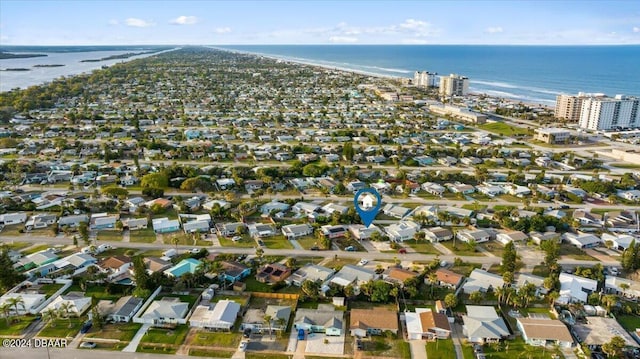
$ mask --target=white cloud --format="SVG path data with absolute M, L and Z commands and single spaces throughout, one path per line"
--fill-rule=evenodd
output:
M 411 38 L 409 39 L 404 39 L 400 42 L 403 44 L 412 45 L 422 45 L 430 43 L 427 40 L 423 39 L 415 39 Z
M 108 24 L 112 26 L 116 26 L 119 25 L 119 21 L 116 19 L 112 19 L 108 21 Z
M 427 22 L 419 20 L 412 19 L 408 19 L 406 20 L 398 26 L 401 28 L 415 30 L 420 30 L 425 28 L 429 26 Z
M 640 27 L 636 27 L 638 26 L 634 27 L 633 27 L 632 31 L 635 33 L 640 33 Z
M 218 34 L 223 34 L 230 33 L 232 31 L 230 27 L 219 27 L 215 29 L 214 32 Z
M 329 36 L 329 41 L 333 43 L 354 43 L 358 41 L 358 38 L 354 37 L 344 36 L 331 36 L 330 38 Z
M 495 26 L 497 27 L 489 27 L 485 29 L 485 32 L 491 34 L 501 33 L 503 32 L 503 28 L 499 26 Z
M 198 18 L 194 16 L 180 16 L 176 18 L 169 21 L 171 24 L 178 25 L 192 25 L 197 23 L 198 22 Z
M 128 18 L 124 21 L 126 25 L 132 27 L 139 27 L 141 28 L 153 26 L 155 25 L 153 22 L 144 20 L 143 19 L 133 18 Z

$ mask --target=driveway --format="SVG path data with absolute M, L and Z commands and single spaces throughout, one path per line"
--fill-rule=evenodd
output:
M 423 340 L 411 340 L 409 341 L 410 345 L 411 357 L 413 359 L 427 359 L 426 344 L 427 343 Z
M 327 336 L 321 333 L 312 333 L 307 335 L 306 342 L 306 353 L 337 355 L 344 355 L 344 345 L 345 341 L 344 336 L 334 337 L 336 336 Z M 327 339 L 327 343 L 324 342 L 325 338 Z
M 138 346 L 141 340 L 151 326 L 151 324 L 147 323 L 145 323 L 138 331 L 129 344 L 121 351 L 126 352 L 136 352 Z

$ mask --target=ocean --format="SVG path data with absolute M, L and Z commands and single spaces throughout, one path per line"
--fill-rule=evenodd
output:
M 415 70 L 434 72 L 443 75 L 455 73 L 469 77 L 471 92 L 548 105 L 554 105 L 556 94 L 565 93 L 574 94 L 579 92 L 634 95 L 640 97 L 640 46 L 504 46 L 482 45 L 228 45 L 217 48 L 267 55 L 288 60 L 315 64 L 323 66 L 363 72 L 379 75 L 412 78 Z M 98 62 L 79 62 L 84 59 L 92 59 L 128 52 L 139 52 L 144 48 L 131 46 L 110 46 L 14 47 L 4 46 L 0 50 L 11 52 L 47 53 L 48 57 L 0 60 L 0 68 L 29 67 L 31 72 L 0 71 L 0 91 L 40 84 L 61 76 L 69 76 L 96 69 L 102 66 L 146 56 L 142 55 L 123 60 L 113 60 Z M 32 67 L 39 64 L 65 64 L 63 67 Z M 154 49 L 153 45 L 143 49 Z
M 480 45 L 265 45 L 218 46 L 216 47 L 246 52 L 255 53 L 325 66 L 389 76 L 412 78 L 415 70 L 434 72 L 443 75 L 454 73 L 469 77 L 471 92 L 548 105 L 555 105 L 555 96 L 561 93 L 575 94 L 579 92 L 634 95 L 640 97 L 640 46 L 502 46 Z

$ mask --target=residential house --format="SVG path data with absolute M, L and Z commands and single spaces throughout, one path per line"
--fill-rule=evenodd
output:
M 464 284 L 463 287 L 464 292 L 468 294 L 478 291 L 482 292 L 486 292 L 500 288 L 504 286 L 504 282 L 501 275 L 494 274 L 481 269 L 476 268 L 472 271 L 467 280 Z
M 180 214 L 179 218 L 183 223 L 183 229 L 185 233 L 209 232 L 210 228 L 211 217 L 208 213 L 206 214 L 193 215 L 191 214 Z
M 280 331 L 285 330 L 289 321 L 291 313 L 291 307 L 287 306 L 268 305 L 266 309 L 256 308 L 251 308 L 247 310 L 243 317 L 243 321 L 241 325 L 241 330 L 251 329 L 252 331 L 259 332 L 267 331 L 268 329 Z M 271 317 L 270 323 L 266 323 L 264 319 L 266 315 Z
M 284 265 L 277 263 L 271 263 L 263 267 L 256 275 L 256 280 L 263 283 L 274 283 L 279 282 L 284 280 L 291 275 L 291 269 Z
M 292 208 L 292 210 L 299 214 L 308 216 L 313 217 L 317 215 L 321 210 L 321 207 L 318 205 L 313 203 L 301 202 L 297 202 Z
M 453 239 L 453 234 L 450 229 L 439 227 L 434 227 L 430 228 L 427 228 L 422 231 L 425 233 L 425 239 L 431 242 L 437 242 L 449 240 Z
M 91 215 L 90 223 L 89 226 L 91 230 L 95 230 L 116 229 L 116 223 L 119 217 L 116 215 L 109 215 L 106 213 L 97 213 Z
M 576 209 L 573 213 L 572 218 L 580 223 L 580 225 L 585 226 L 601 227 L 603 223 L 602 219 L 602 215 L 591 213 L 587 211 L 580 209 Z
M 63 227 L 68 227 L 75 228 L 79 227 L 81 223 L 88 223 L 89 221 L 89 216 L 85 214 L 81 214 L 79 215 L 70 215 L 61 217 L 58 221 L 58 226 L 62 228 Z
M 533 346 L 541 346 L 545 347 L 549 345 L 557 345 L 561 348 L 571 348 L 573 344 L 573 339 L 566 325 L 562 321 L 546 318 L 547 319 L 531 318 L 516 318 L 517 326 L 521 333 L 526 343 Z
M 205 210 L 210 211 L 217 205 L 221 209 L 228 209 L 232 206 L 231 205 L 230 203 L 223 200 L 211 200 L 202 204 L 202 208 L 207 209 Z
M 416 308 L 414 312 L 405 312 L 406 329 L 409 340 L 434 339 L 446 339 L 450 337 L 451 331 L 451 327 L 446 315 L 431 310 L 427 308 Z
M 466 305 L 467 315 L 463 315 L 463 333 L 471 343 L 479 343 L 496 342 L 508 337 L 510 333 L 503 319 L 496 312 L 494 306 L 472 306 Z
M 282 226 L 281 230 L 283 234 L 286 238 L 290 240 L 309 235 L 313 234 L 313 227 L 306 223 L 302 224 L 294 224 Z
M 345 226 L 339 225 L 325 225 L 319 228 L 321 229 L 323 235 L 328 238 L 332 239 L 337 238 L 344 237 L 347 232 L 347 228 Z
M 33 229 L 40 229 L 45 228 L 56 223 L 57 216 L 53 214 L 38 214 L 31 216 L 27 222 L 25 222 L 25 228 L 28 232 Z
M 447 189 L 443 186 L 432 182 L 426 182 L 421 185 L 422 190 L 426 192 L 435 196 L 442 197 L 446 190 Z
M 635 202 L 640 200 L 640 190 L 628 190 L 624 191 L 619 191 L 617 192 L 617 196 L 626 200 Z
M 385 215 L 396 218 L 401 219 L 408 215 L 411 210 L 412 209 L 392 204 L 386 204 L 382 209 L 382 211 Z
M 182 324 L 186 324 L 185 318 L 188 312 L 189 307 L 189 303 L 180 301 L 180 298 L 176 297 L 163 297 L 162 299 L 156 300 L 149 304 L 144 313 L 138 318 L 134 318 L 134 322 L 139 322 L 156 326 L 160 326 Z
M 46 249 L 28 255 L 22 258 L 20 258 L 16 264 L 16 267 L 21 267 L 26 270 L 37 267 L 43 266 L 50 263 L 55 262 L 58 258 L 57 254 L 52 250 Z
M 155 257 L 145 257 L 144 260 L 145 266 L 147 269 L 147 273 L 151 274 L 155 272 L 163 272 L 168 269 L 173 265 L 170 261 L 165 260 Z
M 343 266 L 341 270 L 332 277 L 329 282 L 337 285 L 341 287 L 345 287 L 349 285 L 353 285 L 358 286 L 371 280 L 375 279 L 377 276 L 375 272 L 369 269 L 365 268 L 361 266 L 356 266 L 348 264 Z
M 148 225 L 148 219 L 146 218 L 129 218 L 131 219 L 123 220 L 123 228 L 127 228 L 131 231 L 143 229 L 146 229 Z
M 342 336 L 343 318 L 343 312 L 334 310 L 333 305 L 319 305 L 317 309 L 311 309 L 301 308 L 296 311 L 293 327 L 295 330 L 302 329 L 310 333 L 323 333 L 327 336 Z
M 605 278 L 605 286 L 604 288 L 605 292 L 623 296 L 627 298 L 636 299 L 640 298 L 640 282 L 635 281 L 630 279 L 607 275 Z
M 92 297 L 85 297 L 82 292 L 70 292 L 65 295 L 61 295 L 57 297 L 46 306 L 43 310 L 44 311 L 51 309 L 56 310 L 60 310 L 64 306 L 68 308 L 65 314 L 74 316 L 79 317 L 90 308 L 92 301 Z
M 173 203 L 172 201 L 164 198 L 157 198 L 150 201 L 144 203 L 144 205 L 148 208 L 150 208 L 154 206 L 158 206 L 163 209 L 167 209 L 171 207 L 172 207 Z
M 531 274 L 525 273 L 521 273 L 516 276 L 515 280 L 516 282 L 512 285 L 516 288 L 520 288 L 527 284 L 532 284 L 536 287 L 536 291 L 535 295 L 538 297 L 542 297 L 542 296 L 547 294 L 548 290 L 544 286 L 544 280 L 545 278 Z
M 285 331 L 288 325 L 290 319 L 292 308 L 289 306 L 268 305 L 265 311 L 265 315 L 270 316 L 271 320 L 270 326 L 272 330 L 281 331 Z
M 226 223 L 217 223 L 215 226 L 217 231 L 219 235 L 227 237 L 235 236 L 236 235 L 241 231 L 243 231 L 246 227 L 245 223 L 239 222 L 228 223 L 230 222 Z
M 597 289 L 597 282 L 598 281 L 562 272 L 559 276 L 560 288 L 560 297 L 556 300 L 560 304 L 567 304 L 575 302 L 587 303 L 588 295 L 596 291 Z
M 558 244 L 561 243 L 561 237 L 560 233 L 552 232 L 547 232 L 541 233 L 537 232 L 533 231 L 535 232 L 530 232 L 529 235 L 533 242 L 539 245 L 543 242 L 548 240 L 552 240 L 557 242 Z
M 360 240 L 364 240 L 372 238 L 373 233 L 377 233 L 381 235 L 383 233 L 376 225 L 372 224 L 368 227 L 358 224 L 354 224 L 349 226 L 349 230 L 351 233 L 354 239 Z
M 399 222 L 385 227 L 385 231 L 389 237 L 391 241 L 396 242 L 400 242 L 408 240 L 413 239 L 415 235 L 420 229 L 420 225 L 412 221 L 401 221 Z
M 381 335 L 387 331 L 397 335 L 399 329 L 397 312 L 383 307 L 374 307 L 367 309 L 351 309 L 350 314 L 350 323 L 349 328 L 351 336 L 362 337 L 373 335 Z
M 222 276 L 225 282 L 234 283 L 246 277 L 251 273 L 251 269 L 243 264 L 235 261 L 223 261 L 221 262 L 223 270 Z
M 405 269 L 397 267 L 391 267 L 383 272 L 383 278 L 385 281 L 394 285 L 398 285 L 403 286 L 405 281 L 417 277 L 418 273 Z
M 453 290 L 457 290 L 457 289 L 462 283 L 464 279 L 464 276 L 444 268 L 438 268 L 436 271 L 437 283 L 439 286 L 448 288 Z M 425 283 L 428 283 L 428 278 L 425 278 Z
M 611 242 L 611 248 L 619 250 L 624 250 L 628 248 L 633 241 L 638 241 L 633 236 L 625 234 L 616 234 L 614 235 L 606 233 L 601 234 L 601 241 L 604 243 Z
M 285 212 L 289 210 L 290 206 L 289 204 L 280 202 L 273 200 L 272 201 L 265 204 L 260 207 L 260 212 L 263 214 L 268 214 L 281 212 Z
M 128 273 L 129 269 L 133 264 L 130 258 L 126 256 L 120 255 L 116 255 L 118 256 L 113 256 L 98 262 L 97 266 L 99 267 L 102 272 L 108 274 L 107 279 L 111 280 L 117 277 Z
M 53 263 L 56 268 L 56 270 L 63 271 L 71 270 L 75 272 L 83 269 L 84 268 L 97 263 L 97 259 L 90 255 L 85 253 L 76 253 L 58 260 Z
M 496 235 L 496 240 L 504 245 L 505 245 L 510 242 L 521 242 L 526 241 L 529 237 L 524 233 L 520 231 L 503 231 L 505 232 L 501 232 Z
M 178 278 L 187 273 L 191 273 L 191 274 L 195 273 L 198 268 L 202 263 L 202 262 L 196 259 L 192 258 L 184 259 L 174 266 L 164 271 L 164 274 L 170 277 L 174 278 Z
M 347 214 L 349 207 L 331 202 L 322 207 L 323 211 L 328 214 L 338 213 L 341 215 Z
M 273 225 L 260 223 L 253 223 L 248 226 L 250 236 L 255 237 L 269 237 L 277 235 L 277 230 Z
M 156 233 L 166 233 L 175 232 L 180 229 L 180 224 L 179 220 L 175 219 L 171 220 L 166 217 L 161 218 L 156 218 L 152 219 L 152 227 Z
M 1 214 L 0 217 L 0 224 L 7 225 L 11 225 L 25 223 L 27 218 L 27 214 L 24 212 L 18 212 L 16 213 L 9 213 Z
M 220 191 L 228 190 L 229 189 L 233 188 L 236 184 L 234 180 L 230 178 L 221 178 L 223 179 L 218 179 L 217 178 L 216 183 Z
M 231 300 L 224 299 L 217 302 L 206 305 L 198 305 L 194 310 L 189 320 L 190 327 L 202 328 L 212 330 L 220 330 L 229 331 L 232 329 L 237 317 L 240 312 L 241 305 Z
M 471 185 L 456 182 L 456 183 L 451 184 L 447 184 L 447 188 L 453 193 L 460 193 L 465 195 L 474 193 L 475 191 L 475 187 Z
M 114 303 L 111 301 L 106 301 L 105 305 L 98 304 L 100 313 L 106 316 L 106 320 L 120 323 L 128 323 L 140 309 L 144 303 L 143 298 L 139 298 L 131 296 L 125 296 L 120 298 Z
M 580 233 L 576 234 L 567 232 L 563 235 L 563 239 L 569 243 L 581 249 L 598 247 L 601 243 L 602 239 L 595 235 L 586 233 Z
M 35 310 L 40 307 L 44 303 L 46 299 L 46 295 L 38 293 L 26 292 L 19 292 L 17 293 L 7 293 L 1 296 L 0 297 L 0 306 L 11 302 L 12 298 L 17 298 L 22 299 L 22 304 L 17 305 L 17 314 L 16 311 L 16 306 L 9 306 L 9 315 L 23 315 L 31 313 L 31 314 L 35 314 Z
M 472 230 L 465 229 L 458 232 L 456 238 L 463 242 L 469 242 L 473 240 L 477 243 L 481 243 L 489 241 L 492 235 L 487 231 L 482 229 L 478 229 Z
M 292 284 L 296 286 L 300 287 L 304 281 L 309 280 L 323 283 L 329 279 L 334 273 L 334 269 L 327 268 L 319 265 L 311 264 L 307 264 L 300 268 L 289 277 L 286 280 L 287 284 Z

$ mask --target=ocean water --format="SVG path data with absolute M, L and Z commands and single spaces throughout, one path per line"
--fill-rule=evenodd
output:
M 325 66 L 391 76 L 412 78 L 414 70 L 425 70 L 443 75 L 454 73 L 470 77 L 470 91 L 535 103 L 554 104 L 556 95 L 563 93 L 575 94 L 579 92 L 635 95 L 640 97 L 640 46 L 524 46 L 428 45 L 421 46 L 383 45 L 230 45 L 217 47 L 245 52 L 255 53 Z
M 57 47 L 35 46 L 9 46 L 1 47 L 0 51 L 15 53 L 29 53 L 46 54 L 46 57 L 37 57 L 0 60 L 0 69 L 15 68 L 29 68 L 31 71 L 0 71 L 0 92 L 18 88 L 24 88 L 45 83 L 62 76 L 71 76 L 92 71 L 103 66 L 110 66 L 116 63 L 151 56 L 151 54 L 133 56 L 127 59 L 118 59 L 95 62 L 81 62 L 82 60 L 97 59 L 128 53 L 137 53 L 155 49 L 155 47 L 98 46 L 94 47 L 86 46 L 65 46 Z M 61 67 L 34 67 L 34 65 L 51 65 L 53 64 L 66 65 Z

